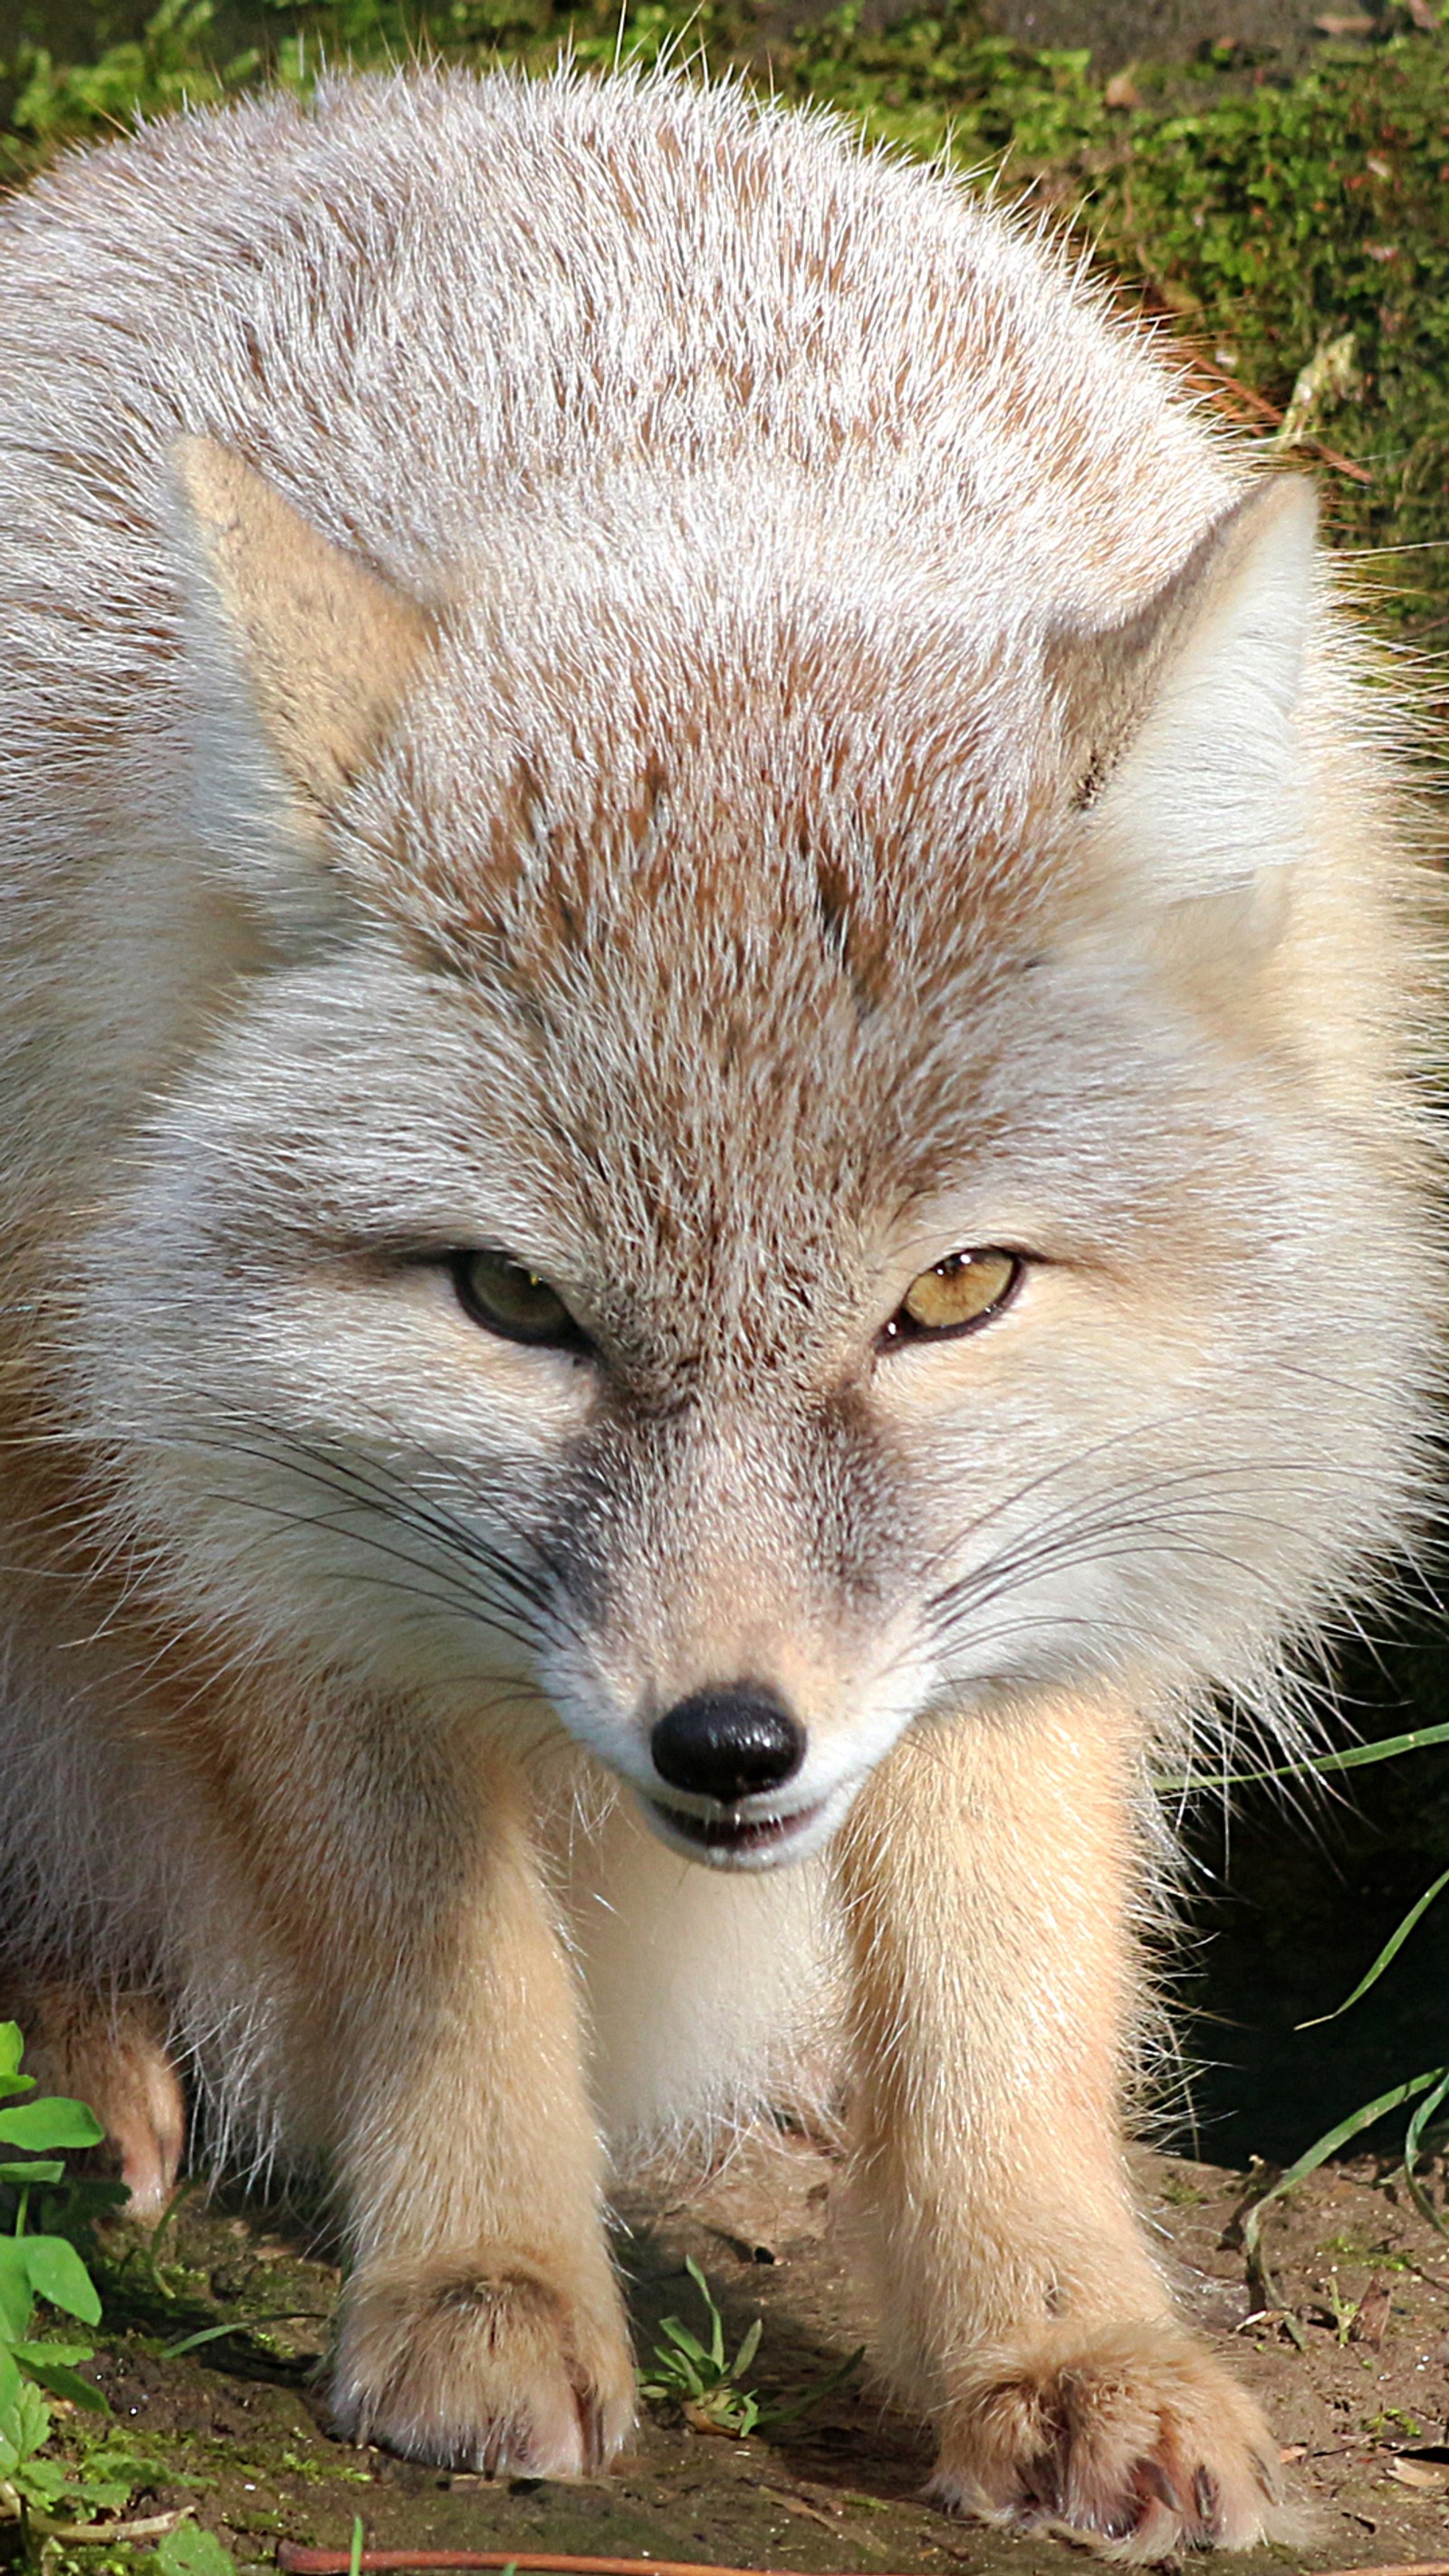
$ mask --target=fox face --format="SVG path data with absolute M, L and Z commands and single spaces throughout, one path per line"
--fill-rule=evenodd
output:
M 1146 610 L 1107 637 L 1030 633 L 903 592 L 884 557 L 833 562 L 763 524 L 679 540 L 643 567 L 501 547 L 486 584 L 439 613 L 398 600 L 228 452 L 193 441 L 178 464 L 191 582 L 199 861 L 232 884 L 260 939 L 211 1046 L 164 1109 L 73 1300 L 89 1405 L 111 1432 L 121 1516 L 181 1598 L 270 1649 L 527 1744 L 564 1730 L 628 1785 L 665 1841 L 714 1868 L 762 1869 L 818 1846 L 904 1728 L 1074 1682 L 1121 1680 L 1158 1708 L 1267 1685 L 1286 1637 L 1316 1617 L 1412 1474 L 1394 1384 L 1396 1334 L 1419 1335 L 1408 1254 L 1394 1314 L 1379 1293 L 1395 1224 L 1369 1158 L 1289 1056 L 1273 980 L 1312 822 L 1301 688 L 1312 517 L 1295 485 L 1249 495 Z M 1376 1366 L 1343 1371 L 1344 1337 L 1375 1340 Z

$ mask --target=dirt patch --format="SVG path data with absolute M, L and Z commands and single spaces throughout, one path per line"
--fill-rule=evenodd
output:
M 272 2565 L 279 2539 L 346 2546 L 358 2513 L 374 2546 L 543 2549 L 886 2575 L 1061 2576 L 1082 2558 L 1045 2538 L 1015 2540 L 947 2521 L 918 2500 L 929 2461 L 921 2429 L 886 2406 L 862 2369 L 796 2418 L 737 2440 L 699 2431 L 667 2408 L 645 2408 L 636 2447 L 608 2481 L 576 2486 L 448 2474 L 343 2445 L 330 2437 L 318 2379 L 339 2280 L 305 2211 L 191 2198 L 152 2254 L 146 2233 L 115 2221 L 100 2240 L 108 2323 L 95 2374 L 146 2466 L 132 2513 L 190 2503 L 247 2569 Z M 1424 2224 L 1390 2171 L 1364 2159 L 1318 2176 L 1266 2214 L 1263 2245 L 1279 2307 L 1249 2286 L 1241 2243 L 1241 2216 L 1264 2178 L 1145 2152 L 1138 2161 L 1143 2202 L 1190 2315 L 1262 2397 L 1316 2527 L 1311 2546 L 1222 2561 L 1251 2575 L 1449 2558 L 1449 2244 Z M 642 2357 L 656 2344 L 665 2313 L 703 2321 L 685 2257 L 703 2268 L 725 2321 L 730 2351 L 757 2315 L 764 2329 L 747 2381 L 768 2407 L 790 2405 L 837 2370 L 868 2332 L 841 2224 L 839 2169 L 822 2148 L 792 2138 L 743 2148 L 726 2171 L 690 2187 L 661 2186 L 624 2204 L 619 2241 Z M 155 2561 L 121 2549 L 59 2556 L 56 2576 L 141 2576 Z M 181 2354 L 167 2348 L 226 2321 L 229 2333 Z M 62 2444 L 78 2458 L 89 2428 L 70 2417 Z
M 1184 62 L 1204 48 L 1237 49 L 1262 63 L 1297 69 L 1332 39 L 1364 35 L 1408 20 L 1374 0 L 1362 7 L 1357 0 L 1325 0 L 990 0 L 984 15 L 993 28 L 1026 46 L 1090 50 L 1095 69 L 1112 73 L 1134 62 Z

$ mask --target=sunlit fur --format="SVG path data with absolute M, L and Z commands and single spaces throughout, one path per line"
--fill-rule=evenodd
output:
M 847 2078 L 885 2373 L 939 2424 L 941 2500 L 1004 2520 L 1063 2519 L 1130 2555 L 1287 2528 L 1256 2412 L 1180 2326 L 1128 2203 L 1119 2098 L 1141 2011 L 1147 1764 L 1243 1716 L 1291 1735 L 1294 1672 L 1420 1532 L 1439 1262 L 1413 1050 L 1438 1004 L 1413 830 L 1387 747 L 1395 716 L 1315 570 L 1307 499 L 1262 492 L 1142 338 L 971 190 L 721 89 L 564 75 L 544 84 L 413 77 L 191 117 L 60 165 L 0 212 L 0 1082 L 5 1138 L 3 1917 L 14 1989 L 52 2063 L 101 2097 L 139 2197 L 164 2193 L 184 2062 L 228 2151 L 330 2157 L 356 2259 L 335 2388 L 341 2422 L 425 2455 L 563 2473 L 607 2458 L 628 2431 L 633 2383 L 600 2221 L 605 2132 L 618 2155 Z M 768 1682 L 809 1729 L 805 1768 L 759 1815 L 803 1813 L 793 1867 L 701 1867 L 659 1836 L 649 1729 L 685 1693 Z M 496 1246 L 559 1290 L 596 1358 L 504 1341 L 462 1311 L 446 1256 Z M 914 1278 L 964 1249 L 1023 1254 L 1020 1292 L 978 1331 L 942 1341 L 882 1338 Z

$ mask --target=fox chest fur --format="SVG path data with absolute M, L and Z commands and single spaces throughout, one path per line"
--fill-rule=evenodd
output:
M 1429 985 L 1417 856 L 1363 652 L 1325 592 L 1306 487 L 1261 476 L 1184 401 L 1165 363 L 1050 254 L 964 188 L 725 90 L 558 78 L 358 81 L 179 121 L 60 166 L 0 212 L 0 1116 L 4 1122 L 4 1972 L 51 2057 L 101 2108 L 138 2199 L 170 2188 L 185 2068 L 222 2144 L 330 2156 L 355 2259 L 333 2390 L 339 2425 L 425 2456 L 560 2473 L 606 2460 L 627 2432 L 633 2382 L 603 2226 L 604 2155 L 811 2087 L 847 2101 L 887 2377 L 941 2427 L 940 2500 L 999 2520 L 1059 2520 L 1141 2555 L 1286 2528 L 1256 2411 L 1174 2320 L 1122 2180 L 1118 2099 L 1141 2003 L 1133 1927 L 1148 1872 L 1147 1753 L 1237 1708 L 1291 1733 L 1294 1662 L 1418 1528 L 1440 1268 L 1414 1052 Z M 1038 2172 L 1028 2108 L 1048 2101 L 1073 2170 Z

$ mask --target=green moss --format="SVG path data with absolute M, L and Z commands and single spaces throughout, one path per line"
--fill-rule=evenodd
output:
M 220 68 L 212 62 L 210 40 L 214 12 L 210 0 L 163 0 L 138 39 L 110 46 L 92 64 L 57 65 L 47 47 L 26 44 L 8 69 L 11 85 L 7 132 L 0 136 L 0 174 L 25 177 L 61 144 L 98 137 L 143 116 L 156 117 L 184 105 L 215 103 L 260 72 L 263 56 L 253 47 Z
M 878 140 L 1000 176 L 1001 191 L 1045 203 L 1134 301 L 1165 317 L 1201 363 L 1214 397 L 1260 430 L 1283 412 L 1314 356 L 1332 350 L 1308 405 L 1306 460 L 1320 463 L 1331 531 L 1342 544 L 1375 550 L 1371 595 L 1382 618 L 1428 635 L 1449 622 L 1449 303 L 1449 42 L 1407 34 L 1367 48 L 1327 47 L 1313 68 L 1290 82 L 1220 47 L 1196 65 L 1145 71 L 1108 89 L 1084 52 L 1028 50 L 985 32 L 971 7 L 916 12 L 886 31 L 866 29 L 854 0 L 811 27 L 768 35 L 746 0 L 627 0 L 621 17 L 613 0 L 425 0 L 241 0 L 257 43 L 229 55 L 216 39 L 211 0 L 165 0 L 140 37 L 72 66 L 31 45 L 11 64 L 0 168 L 20 177 L 61 144 L 191 100 L 219 100 L 266 74 L 303 89 L 322 60 L 376 65 L 430 50 L 449 59 L 546 69 L 565 45 L 587 66 L 671 57 L 745 72 L 787 99 L 829 102 Z
M 1363 2266 L 1375 2272 L 1412 2273 L 1419 2268 L 1410 2256 L 1394 2249 L 1382 2242 L 1369 2244 L 1355 2237 L 1340 2233 L 1322 2240 L 1316 2250 L 1320 2254 Z
M 1372 474 L 1367 485 L 1333 471 L 1328 483 L 1337 535 L 1362 546 L 1442 550 L 1377 566 L 1378 577 L 1399 592 L 1384 605 L 1422 620 L 1446 603 L 1444 537 L 1449 511 L 1449 230 L 1442 219 L 1449 173 L 1449 52 L 1420 38 L 1351 62 L 1327 64 L 1284 90 L 1266 86 L 1193 115 L 1132 119 L 1135 130 L 1108 175 L 1092 215 L 1099 243 L 1110 257 L 1170 290 L 1171 303 L 1232 354 L 1231 372 L 1284 408 L 1299 372 L 1327 340 L 1349 336 L 1358 386 L 1329 392 L 1313 424 L 1325 444 Z
M 1199 2186 L 1168 2170 L 1160 2184 L 1161 2196 L 1169 2205 L 1176 2207 L 1190 2207 L 1200 2205 L 1207 2197 L 1205 2191 Z

